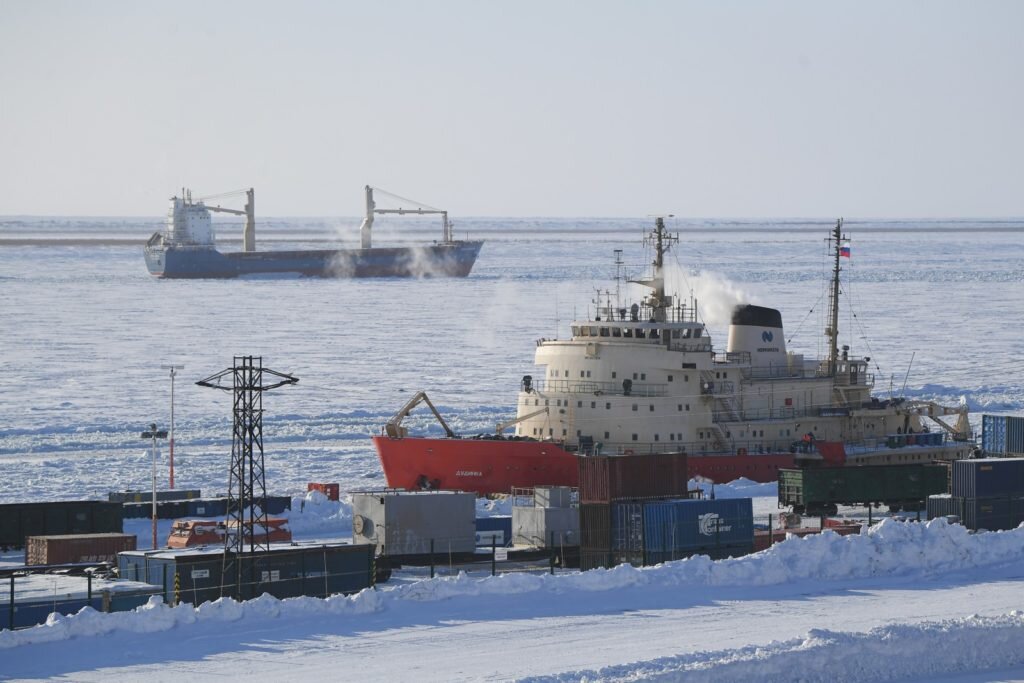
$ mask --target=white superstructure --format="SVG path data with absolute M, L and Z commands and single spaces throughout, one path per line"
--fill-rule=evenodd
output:
M 555 441 L 570 450 L 608 453 L 682 451 L 693 454 L 790 452 L 800 440 L 842 441 L 851 447 L 884 445 L 891 435 L 927 432 L 924 417 L 935 418 L 928 428 L 938 428 L 957 440 L 965 439 L 969 430 L 966 407 L 950 408 L 898 399 L 882 400 L 870 396 L 875 383 L 867 358 L 851 356 L 847 346 L 824 360 L 807 360 L 786 350 L 781 314 L 775 309 L 742 304 L 733 311 L 726 353 L 716 352 L 704 325 L 698 321 L 696 304 L 680 305 L 664 293 L 663 255 L 678 238 L 668 235 L 660 218 L 649 238 L 657 250 L 652 277 L 637 281 L 653 290 L 642 303 L 620 308 L 599 306 L 593 320 L 573 321 L 569 340 L 538 340 L 535 358 L 540 377 L 525 376 L 517 401 L 516 436 Z M 935 454 L 919 449 L 904 456 L 926 460 Z M 951 427 L 937 418 L 955 414 L 959 419 Z M 836 345 L 832 327 L 826 333 Z M 839 271 L 837 246 L 836 277 Z

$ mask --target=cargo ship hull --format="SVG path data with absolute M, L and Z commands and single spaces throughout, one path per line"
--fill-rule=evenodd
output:
M 388 486 L 413 490 L 426 488 L 474 491 L 481 495 L 510 492 L 513 487 L 530 487 L 544 485 L 578 486 L 578 455 L 552 442 L 508 439 L 478 439 L 374 436 L 373 441 L 383 468 Z M 732 481 L 742 477 L 761 483 L 776 481 L 778 469 L 794 467 L 796 455 L 789 453 L 690 455 L 687 460 L 689 478 L 701 477 L 718 482 Z
M 145 258 L 148 270 L 154 277 L 172 279 L 205 278 L 232 278 L 249 275 L 274 274 L 320 277 L 425 277 L 433 276 L 465 277 L 470 274 L 482 245 L 481 241 L 460 241 L 412 247 L 323 250 L 221 252 L 215 248 L 171 245 L 156 245 L 145 248 Z

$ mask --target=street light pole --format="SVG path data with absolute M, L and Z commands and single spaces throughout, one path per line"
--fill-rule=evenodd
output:
M 156 459 L 156 442 L 157 438 L 167 438 L 168 435 L 166 430 L 157 430 L 157 425 L 153 422 L 148 431 L 142 432 L 141 437 L 147 439 L 152 439 L 152 449 L 151 453 L 152 461 L 152 537 L 153 549 L 157 549 L 157 490 Z
M 176 370 L 184 369 L 184 365 L 161 365 L 161 369 L 166 369 L 170 371 L 171 385 L 171 399 L 169 449 L 169 489 L 174 490 L 174 389 Z

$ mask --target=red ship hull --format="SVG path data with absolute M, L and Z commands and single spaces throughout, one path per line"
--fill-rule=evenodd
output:
M 513 487 L 530 487 L 544 485 L 578 486 L 577 455 L 551 442 L 496 439 L 468 439 L 374 436 L 373 440 L 384 471 L 388 486 L 414 490 L 423 488 L 458 489 L 482 494 L 509 493 Z M 758 482 L 776 482 L 778 468 L 794 467 L 794 455 L 789 453 L 743 454 L 725 455 L 690 455 L 687 459 L 689 478 L 700 476 L 719 483 L 729 482 L 743 477 Z

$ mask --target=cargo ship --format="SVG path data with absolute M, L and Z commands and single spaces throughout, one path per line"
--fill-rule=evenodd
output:
M 361 248 L 341 249 L 278 251 L 256 251 L 255 236 L 254 191 L 251 187 L 245 191 L 246 203 L 243 211 L 209 205 L 202 199 L 193 202 L 190 192 L 183 190 L 181 197 L 171 197 L 165 231 L 153 233 L 143 250 L 148 271 L 157 278 L 232 278 L 249 275 L 274 274 L 322 277 L 417 277 L 443 276 L 465 277 L 470 274 L 482 245 L 482 241 L 454 240 L 447 211 L 428 207 L 385 209 L 377 208 L 374 199 L 374 188 L 366 186 L 366 213 L 360 228 Z M 375 214 L 439 214 L 442 220 L 442 240 L 431 244 L 401 247 L 373 247 L 371 231 Z M 222 212 L 245 217 L 242 252 L 222 252 L 217 247 L 211 212 Z
M 841 262 L 850 252 L 840 219 L 828 237 L 832 272 L 827 323 L 828 357 L 815 360 L 787 351 L 780 311 L 750 304 L 738 305 L 732 312 L 725 353 L 716 351 L 692 297 L 687 303 L 665 292 L 664 256 L 679 241 L 658 217 L 644 244 L 653 248 L 652 273 L 632 282 L 650 289 L 646 297 L 630 305 L 598 303 L 590 319 L 572 321 L 569 339 L 538 339 L 535 358 L 539 371 L 522 377 L 514 419 L 498 425 L 494 434 L 463 438 L 452 431 L 422 391 L 403 407 L 373 440 L 389 486 L 407 488 L 454 488 L 486 494 L 507 493 L 514 486 L 577 485 L 579 457 L 595 454 L 634 456 L 667 452 L 686 453 L 690 475 L 724 483 L 743 477 L 758 482 L 776 481 L 779 468 L 819 464 L 842 465 L 906 464 L 968 457 L 973 449 L 967 407 L 873 396 L 874 380 L 867 357 L 855 357 L 848 346 L 839 346 L 838 320 Z M 424 399 L 444 426 L 445 437 L 414 436 L 400 423 Z

